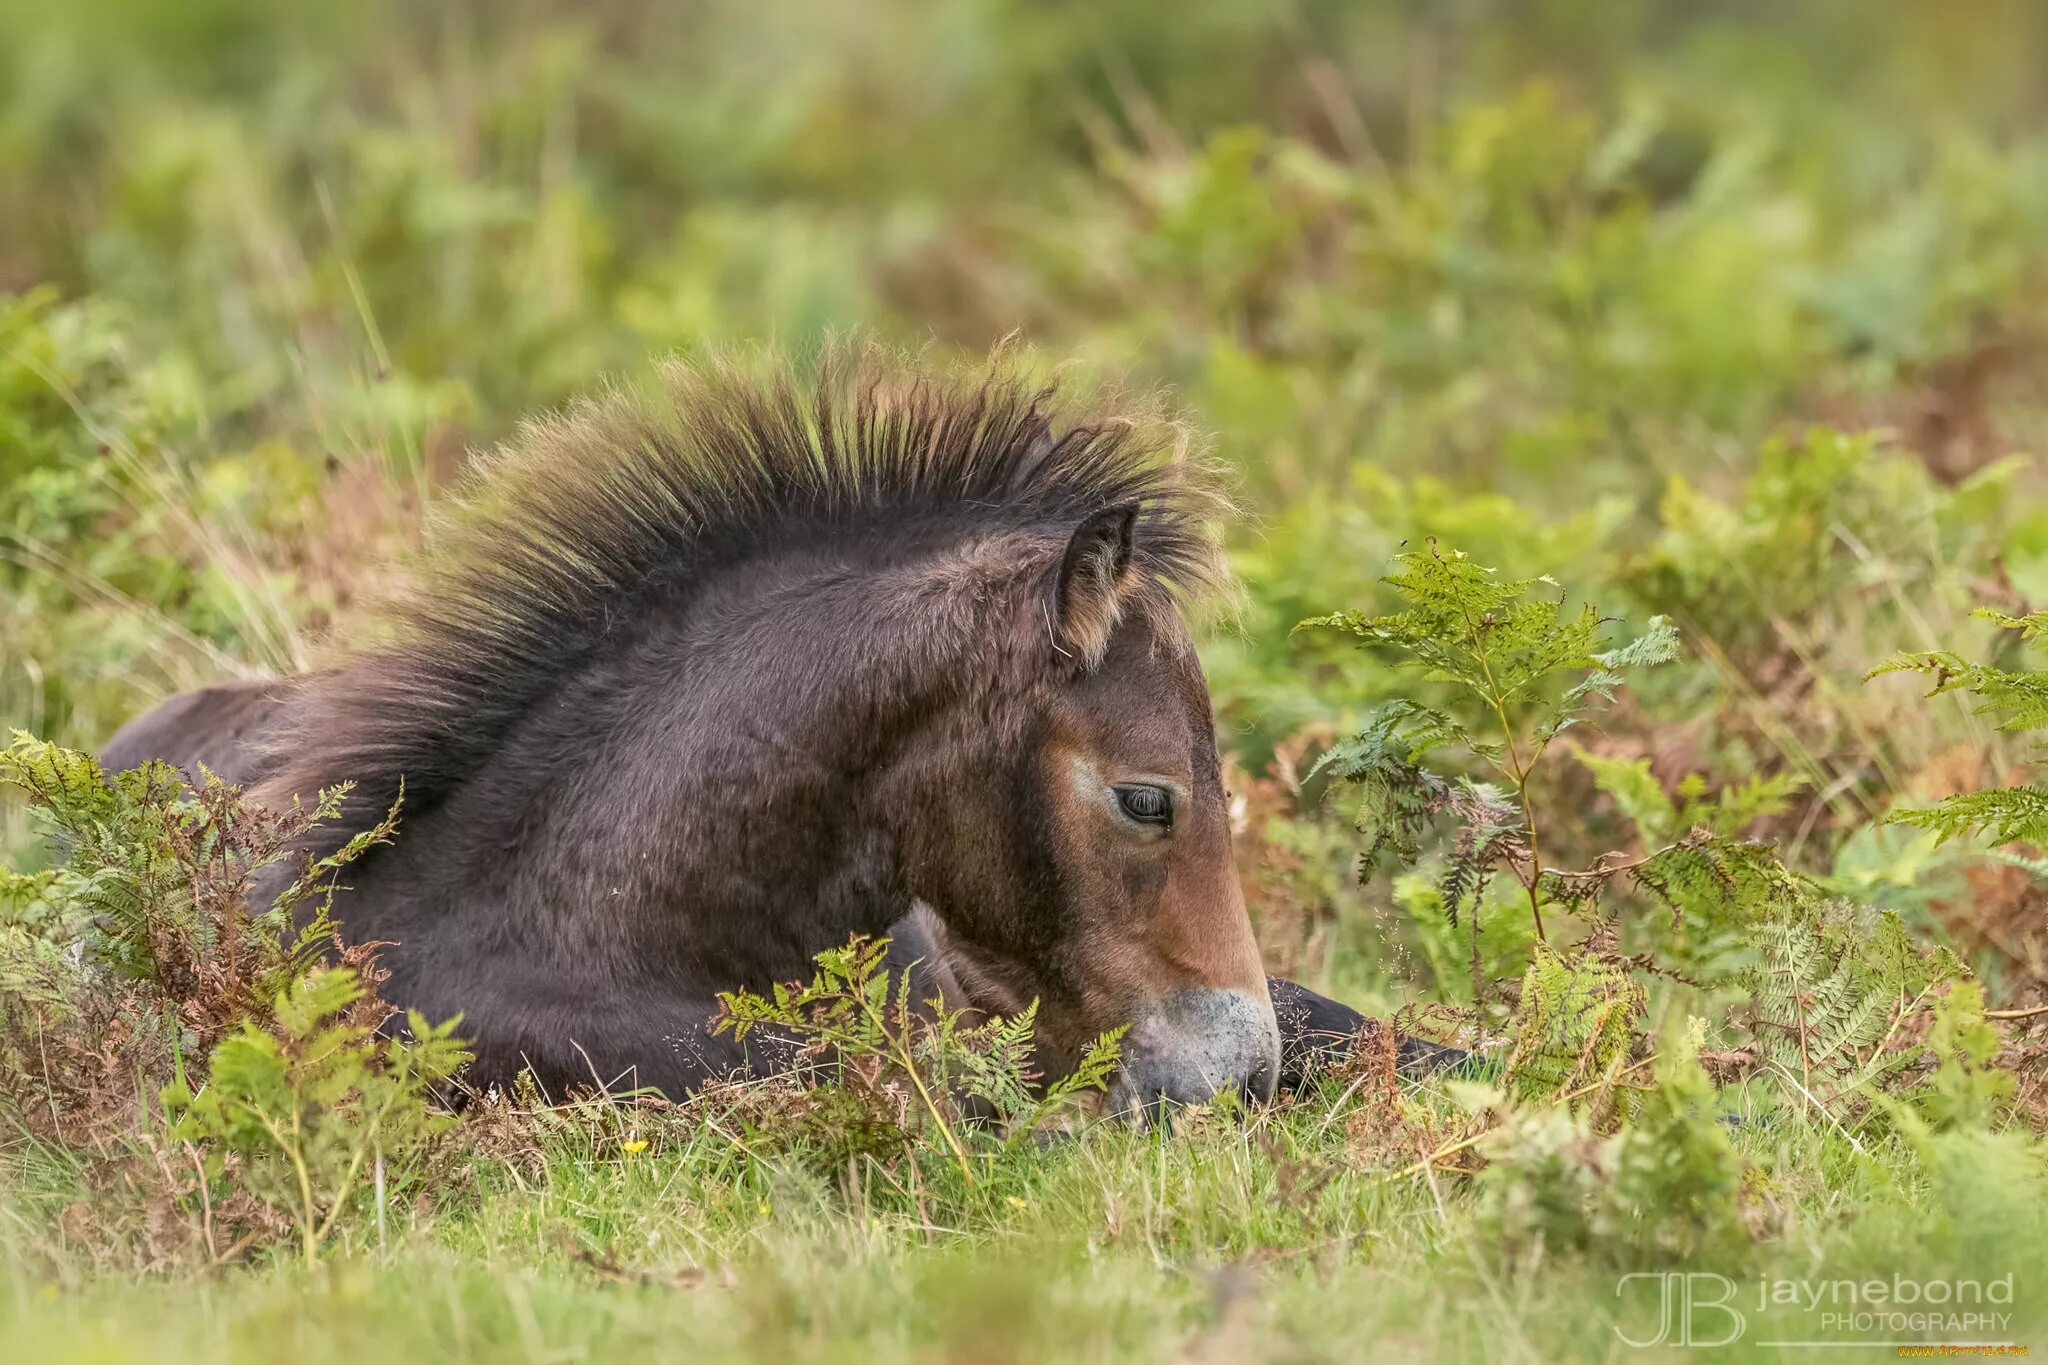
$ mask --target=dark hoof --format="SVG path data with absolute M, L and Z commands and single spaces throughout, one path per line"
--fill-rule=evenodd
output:
M 1328 1068 L 1350 1058 L 1363 1031 L 1388 1025 L 1291 981 L 1269 977 L 1268 985 L 1283 1045 L 1279 1089 L 1299 1090 Z M 1473 1059 L 1473 1053 L 1407 1036 L 1396 1037 L 1396 1070 L 1405 1075 L 1427 1075 L 1459 1066 Z

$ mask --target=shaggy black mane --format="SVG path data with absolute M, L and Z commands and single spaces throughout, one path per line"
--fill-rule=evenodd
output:
M 810 380 L 784 366 L 733 360 L 666 364 L 652 395 L 617 389 L 525 425 L 507 445 L 480 461 L 416 587 L 389 616 L 389 640 L 305 681 L 272 748 L 276 766 L 260 797 L 282 801 L 348 779 L 357 789 L 337 838 L 372 821 L 403 787 L 408 810 L 433 803 L 481 766 L 517 720 L 661 598 L 675 594 L 726 562 L 834 537 L 887 536 L 896 527 L 961 543 L 1016 530 L 1063 537 L 1090 514 L 1126 502 L 1139 504 L 1133 563 L 1142 580 L 1182 597 L 1215 586 L 1223 571 L 1210 531 L 1219 500 L 1169 422 L 1102 402 L 1080 403 L 998 361 L 976 376 L 940 375 L 870 348 L 829 354 Z

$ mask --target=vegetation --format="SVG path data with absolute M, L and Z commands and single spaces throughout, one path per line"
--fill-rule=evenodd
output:
M 2048 521 L 2035 454 L 2048 447 L 2048 156 L 2038 69 L 2048 12 L 2019 0 L 1936 7 L 1819 3 L 1731 18 L 1660 0 L 1538 6 L 863 4 L 415 6 L 89 1 L 5 17 L 0 100 L 0 728 L 0 1252 L 0 1341 L 39 1360 L 767 1358 L 1610 1359 L 1659 1328 L 1659 1272 L 1727 1276 L 1751 1355 L 1812 1338 L 2046 1343 L 2048 810 L 2031 737 L 2047 725 Z M 1030 1073 L 1031 1019 L 974 1021 L 922 1009 L 867 943 L 827 953 L 812 983 L 727 1001 L 726 1026 L 792 1048 L 800 1074 L 689 1098 L 454 1095 L 461 1021 L 392 1018 L 372 946 L 342 943 L 320 907 L 370 841 L 403 836 L 403 809 L 333 859 L 305 864 L 294 842 L 333 806 L 270 814 L 157 768 L 107 775 L 79 753 L 172 689 L 308 665 L 360 628 L 466 458 L 522 417 L 669 350 L 859 326 L 950 354 L 1015 341 L 1041 363 L 1169 386 L 1239 478 L 1238 601 L 1202 645 L 1232 772 L 1240 868 L 1270 968 L 1480 1056 L 1453 1074 L 1402 1076 L 1379 1044 L 1270 1108 L 1221 1102 L 1141 1134 L 1090 1117 L 1117 1040 L 1056 1085 Z M 1770 1286 L 1895 1283 L 1990 1286 L 2001 1325 L 1828 1326 Z

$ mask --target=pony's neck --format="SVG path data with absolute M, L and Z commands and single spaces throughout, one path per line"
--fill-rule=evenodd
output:
M 984 710 L 1002 660 L 986 597 L 936 588 L 928 564 L 875 569 L 830 556 L 812 555 L 747 567 L 650 613 L 642 629 L 592 658 L 530 712 L 461 795 L 471 859 L 501 858 L 513 847 L 537 889 L 529 914 L 602 916 L 645 962 L 682 961 L 754 985 L 808 971 L 812 955 L 857 933 L 881 933 L 909 907 L 900 856 L 903 821 L 932 806 L 923 789 L 945 765 L 934 764 L 931 750 L 956 741 L 962 705 Z

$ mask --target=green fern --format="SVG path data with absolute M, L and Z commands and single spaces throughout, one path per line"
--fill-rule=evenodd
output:
M 1606 1105 L 1618 1070 L 1633 1053 L 1647 994 L 1638 975 L 1657 975 L 1741 1001 L 1728 1021 L 1743 1045 L 1731 1051 L 1806 1103 L 1830 1107 L 1873 1087 L 1907 1089 L 1927 1066 L 1921 1038 L 1939 986 L 1961 971 L 1952 953 L 1919 948 L 1898 921 L 1829 897 L 1815 881 L 1786 866 L 1772 845 L 1740 837 L 1758 819 L 1784 811 L 1803 784 L 1796 774 L 1762 774 L 1716 788 L 1696 773 L 1666 791 L 1642 757 L 1577 756 L 1634 827 L 1641 851 L 1608 853 L 1575 870 L 1544 865 L 1532 775 L 1554 742 L 1622 684 L 1628 669 L 1669 660 L 1676 644 L 1668 623 L 1657 619 L 1633 646 L 1607 650 L 1597 614 L 1567 611 L 1540 579 L 1505 581 L 1436 545 L 1400 556 L 1389 583 L 1408 606 L 1383 617 L 1341 613 L 1302 624 L 1345 631 L 1375 649 L 1389 649 L 1450 692 L 1444 705 L 1406 698 L 1379 708 L 1356 736 L 1326 753 L 1315 771 L 1355 790 L 1365 872 L 1384 854 L 1417 862 L 1443 825 L 1443 871 L 1431 887 L 1403 878 L 1396 897 L 1410 913 L 1437 911 L 1453 925 L 1471 915 L 1473 1001 L 1485 1000 L 1477 917 L 1491 876 L 1505 868 L 1523 887 L 1537 934 L 1509 1023 L 1508 1090 L 1523 1102 L 1591 1095 Z M 1591 927 L 1573 949 L 1560 949 L 1540 936 L 1546 908 L 1579 916 Z M 1422 945 L 1439 980 L 1446 976 L 1451 945 L 1423 932 Z M 1661 907 L 1664 916 L 1622 916 L 1639 906 Z M 2029 633 L 2043 628 L 2040 618 L 2013 623 Z M 2016 804 L 2032 791 L 1997 796 Z
M 1745 1167 L 1720 1119 L 1717 1091 L 1697 1060 L 1704 1024 L 1695 1019 L 1659 1047 L 1652 1085 L 1636 1091 L 1633 1118 L 1617 1132 L 1602 1136 L 1591 1113 L 1559 1106 L 1512 1106 L 1505 1123 L 1478 1144 L 1489 1164 L 1479 1177 L 1477 1211 L 1490 1243 L 1511 1258 L 1526 1261 L 1570 1251 L 1595 1254 L 1630 1270 L 1661 1264 L 1696 1265 L 1702 1259 L 1738 1252 L 1746 1240 L 1738 1201 Z
M 1904 582 L 1945 567 L 1927 530 L 1970 507 L 1966 489 L 1941 489 L 1921 460 L 1890 446 L 1881 436 L 1814 426 L 1794 436 L 1772 438 L 1759 452 L 1755 468 L 1726 502 L 1676 474 L 1668 480 L 1659 510 L 1662 531 L 1626 572 L 1637 597 L 1671 609 L 1690 634 L 1712 640 L 1739 669 L 1785 650 L 1788 630 L 1795 639 L 1823 625 L 1838 613 L 1861 615 L 1871 607 L 1870 565 L 1880 563 Z
M 1506 1077 L 1509 1093 L 1524 1101 L 1549 1101 L 1613 1079 L 1620 1064 L 1627 1056 L 1646 1003 L 1646 990 L 1622 968 L 1588 952 L 1565 957 L 1539 943 L 1522 981 L 1520 1002 L 1516 1011 Z
M 1947 650 L 1899 654 L 1866 674 L 1866 679 L 1901 672 L 1923 673 L 1933 679 L 1927 697 L 1962 691 L 1976 698 L 1975 714 L 1996 718 L 2001 732 L 2024 732 L 2048 729 L 2048 673 L 2007 669 L 1966 659 Z M 1944 841 L 1973 833 L 1998 844 L 2024 842 L 2048 849 L 2048 786 L 2023 784 L 2012 787 L 1956 794 L 1930 807 L 1895 810 L 1888 819 L 1934 832 Z M 2016 617 L 1985 607 L 1973 613 L 2032 642 L 2048 634 L 2048 612 Z
M 366 995 L 361 976 L 348 968 L 322 968 L 298 977 L 277 997 L 268 1029 L 247 1022 L 212 1049 L 207 1085 L 195 1093 L 181 1076 L 162 1093 L 176 1136 L 198 1145 L 217 1178 L 229 1153 L 240 1158 L 239 1183 L 292 1217 L 309 1268 L 358 1190 L 371 1160 L 405 1161 L 456 1120 L 434 1104 L 434 1090 L 467 1063 L 468 1055 L 454 1033 L 458 1019 L 432 1026 L 416 1012 L 408 1013 L 405 1037 L 382 1038 L 352 1012 Z
M 172 767 L 158 761 L 109 775 L 90 757 L 18 732 L 0 755 L 0 784 L 20 787 L 66 857 L 62 865 L 35 882 L 34 898 L 57 931 L 88 960 L 126 979 L 165 990 L 181 1005 L 204 1044 L 250 1009 L 259 1009 L 335 946 L 330 911 L 336 873 L 395 832 L 398 807 L 330 855 L 314 858 L 296 852 L 304 836 L 339 813 L 347 784 L 319 792 L 312 808 L 270 813 L 242 802 L 239 790 L 210 775 L 199 788 L 188 787 Z M 251 906 L 252 891 L 265 869 L 300 857 L 298 875 L 266 905 Z M 0 891 L 0 911 L 31 896 L 25 882 Z M 9 909 L 9 922 L 26 923 Z
M 1939 1128 L 1985 1127 L 2011 1098 L 2017 1085 L 2013 1075 L 1995 1065 L 2002 1041 L 1985 1015 L 1983 991 L 1975 981 L 1957 980 L 1936 1007 L 1927 1048 L 1939 1062 L 1917 1098 L 1922 1111 Z
M 1918 1023 L 1931 1008 L 1933 989 L 1961 974 L 1961 964 L 1947 948 L 1924 949 L 1915 943 L 1896 914 L 1871 912 L 1839 899 L 1812 897 L 1788 902 L 1752 927 L 1757 959 L 1738 976 L 1749 1001 L 1743 1021 L 1749 1043 L 1761 1064 L 1774 1070 L 1807 1101 L 1828 1109 L 1839 1098 L 1869 1086 L 1896 1088 L 1923 1062 Z
M 1458 823 L 1442 891 L 1448 914 L 1475 907 L 1494 868 L 1505 867 L 1524 888 L 1536 937 L 1543 939 L 1541 841 L 1531 783 L 1554 741 L 1615 695 L 1630 669 L 1667 662 L 1676 656 L 1677 636 L 1666 618 L 1652 618 L 1641 637 L 1621 648 L 1606 648 L 1608 623 L 1590 605 L 1568 611 L 1549 578 L 1507 580 L 1431 540 L 1426 550 L 1403 552 L 1384 582 L 1409 605 L 1403 611 L 1375 616 L 1346 611 L 1305 620 L 1296 628 L 1343 631 L 1370 648 L 1387 650 L 1484 717 L 1485 735 L 1443 707 L 1403 698 L 1378 708 L 1355 738 L 1328 751 L 1314 770 L 1359 789 L 1357 823 L 1367 839 L 1362 872 L 1385 850 L 1412 861 L 1424 833 L 1446 815 Z M 1463 776 L 1442 777 L 1421 766 L 1424 756 L 1445 747 L 1461 751 L 1492 772 L 1499 785 Z
M 1807 782 L 1801 775 L 1789 772 L 1766 776 L 1756 774 L 1743 783 L 1727 785 L 1710 795 L 1704 774 L 1689 773 L 1669 795 L 1651 772 L 1649 758 L 1610 756 L 1576 749 L 1575 756 L 1588 770 L 1598 787 L 1634 827 L 1641 842 L 1650 848 L 1700 828 L 1725 838 L 1738 835 L 1758 819 L 1782 813 Z
M 124 1113 L 182 1065 L 200 1069 L 217 1043 L 249 1026 L 271 1028 L 274 1008 L 307 976 L 337 959 L 352 975 L 370 970 L 369 954 L 340 944 L 329 915 L 336 877 L 342 868 L 394 832 L 396 810 L 329 857 L 311 858 L 296 851 L 305 835 L 336 813 L 346 788 L 322 792 L 312 808 L 270 813 L 246 804 L 237 789 L 212 777 L 194 789 L 162 762 L 109 774 L 90 757 L 18 732 L 0 755 L 0 783 L 21 789 L 61 862 L 34 875 L 0 870 L 0 1106 L 57 1137 L 73 1137 L 72 1117 Z M 291 883 L 267 905 L 251 904 L 259 874 L 296 857 L 300 862 Z
M 1454 927 L 1467 907 L 1475 911 L 1493 871 L 1503 859 L 1526 855 L 1525 829 L 1516 808 L 1498 787 L 1461 776 L 1441 776 L 1423 767 L 1417 759 L 1438 743 L 1448 742 L 1447 717 L 1411 702 L 1395 701 L 1375 711 L 1359 734 L 1326 750 L 1309 772 L 1309 779 L 1324 775 L 1355 790 L 1354 824 L 1367 841 L 1359 856 L 1361 876 L 1369 872 L 1384 852 L 1407 864 L 1421 857 L 1424 837 L 1446 818 L 1455 824 L 1453 851 L 1439 888 L 1445 912 Z
M 913 1000 L 910 972 L 892 973 L 886 966 L 888 940 L 858 939 L 816 955 L 817 970 L 809 984 L 775 984 L 767 995 L 744 990 L 720 994 L 721 1012 L 712 1030 L 743 1040 L 760 1029 L 791 1050 L 804 1083 L 819 1087 L 836 1125 L 856 1130 L 863 1144 L 902 1150 L 926 1130 L 939 1137 L 967 1184 L 976 1178 L 970 1148 L 981 1136 L 967 1121 L 978 1100 L 1009 1120 L 1009 1143 L 1025 1138 L 1053 1111 L 1084 1092 L 1104 1090 L 1119 1061 L 1123 1027 L 1098 1035 L 1065 1074 L 1045 1083 L 1035 1064 L 1037 1002 L 1013 1016 L 979 1019 L 934 1000 Z
M 1705 1021 L 1692 1018 L 1685 1027 L 1668 1030 L 1657 1051 L 1653 1085 L 1640 1096 L 1629 1125 L 1613 1146 L 1612 1183 L 1595 1216 L 1595 1231 L 1603 1242 L 1628 1250 L 1630 1263 L 1696 1263 L 1701 1257 L 1740 1247 L 1746 1241 L 1738 1199 L 1745 1167 L 1720 1119 L 1717 1089 L 1698 1061 Z
M 1685 945 L 1674 941 L 1668 947 L 1693 959 L 1711 947 L 1712 936 L 1743 932 L 1758 921 L 1787 913 L 1817 894 L 1811 881 L 1785 866 L 1772 845 L 1715 834 L 1703 828 L 1680 840 L 1646 855 L 1629 870 L 1632 880 L 1669 910 L 1674 926 L 1696 926 L 1702 938 Z
M 1891 822 L 1930 830 L 1945 840 L 1975 833 L 1996 844 L 2022 842 L 2048 847 L 2048 789 L 2032 783 L 2018 786 L 1956 794 L 1931 807 L 1900 810 L 1891 814 Z

